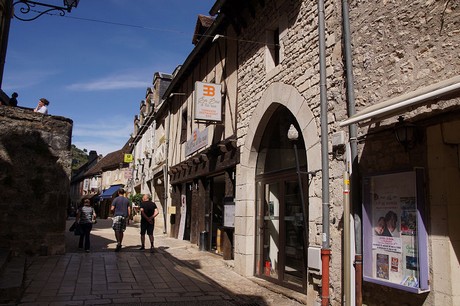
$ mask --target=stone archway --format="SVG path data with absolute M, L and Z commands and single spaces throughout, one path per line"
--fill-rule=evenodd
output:
M 236 193 L 235 234 L 235 270 L 242 275 L 249 276 L 253 275 L 254 269 L 255 221 L 255 201 L 256 197 L 255 176 L 259 145 L 264 131 L 273 113 L 279 105 L 285 106 L 296 118 L 299 124 L 305 145 L 307 157 L 307 166 L 309 170 L 321 170 L 321 151 L 319 131 L 315 118 L 308 103 L 293 86 L 282 83 L 272 83 L 264 92 L 257 106 L 252 113 L 241 148 L 241 154 L 240 163 L 237 167 Z

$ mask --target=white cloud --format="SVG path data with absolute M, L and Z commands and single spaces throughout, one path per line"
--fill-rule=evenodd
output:
M 105 122 L 100 124 L 88 123 L 78 124 L 80 123 L 75 123 L 72 133 L 72 143 L 80 149 L 86 149 L 89 151 L 94 150 L 99 154 L 107 155 L 107 154 L 121 149 L 129 139 L 133 128 L 133 124 L 131 120 L 127 120 L 123 118 L 114 118 L 110 121 L 105 120 Z
M 92 81 L 84 83 L 76 83 L 66 87 L 71 90 L 96 91 L 113 90 L 119 89 L 146 88 L 151 85 L 150 84 L 143 75 L 139 76 L 135 76 L 123 75 L 121 72 L 122 76 L 111 76 L 97 80 Z
M 12 74 L 8 75 L 8 78 L 5 78 L 5 81 L 2 87 L 5 91 L 12 90 L 16 90 L 21 89 L 28 88 L 44 83 L 46 83 L 48 79 L 52 76 L 57 75 L 60 71 L 50 69 L 46 70 L 41 69 L 39 70 L 32 70 L 19 70 Z

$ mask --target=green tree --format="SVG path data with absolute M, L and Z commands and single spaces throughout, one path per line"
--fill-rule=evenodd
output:
M 72 165 L 72 171 L 76 170 L 86 163 L 88 162 L 88 157 L 87 150 L 85 149 L 82 150 L 78 148 L 73 144 L 71 145 Z

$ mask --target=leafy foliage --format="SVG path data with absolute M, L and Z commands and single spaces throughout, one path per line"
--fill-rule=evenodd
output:
M 72 163 L 72 171 L 79 169 L 81 166 L 87 162 L 88 162 L 88 154 L 86 149 L 80 150 L 82 149 L 77 148 L 74 144 L 71 145 Z
M 130 198 L 131 202 L 138 206 L 142 203 L 142 199 L 143 195 L 144 194 L 138 193 L 134 195 L 131 194 L 129 198 Z
M 142 202 L 142 196 L 144 196 L 140 193 L 138 193 L 134 195 L 132 193 L 129 197 L 130 203 L 132 206 L 133 204 L 139 207 Z M 135 210 L 132 210 L 132 215 L 136 215 L 137 214 Z

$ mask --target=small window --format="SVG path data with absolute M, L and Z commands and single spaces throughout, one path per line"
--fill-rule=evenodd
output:
M 280 64 L 280 33 L 279 28 L 277 28 L 273 30 L 268 30 L 266 34 L 266 71 L 269 71 L 274 68 Z
M 185 109 L 182 111 L 181 124 L 181 143 L 183 143 L 187 141 L 187 109 Z

